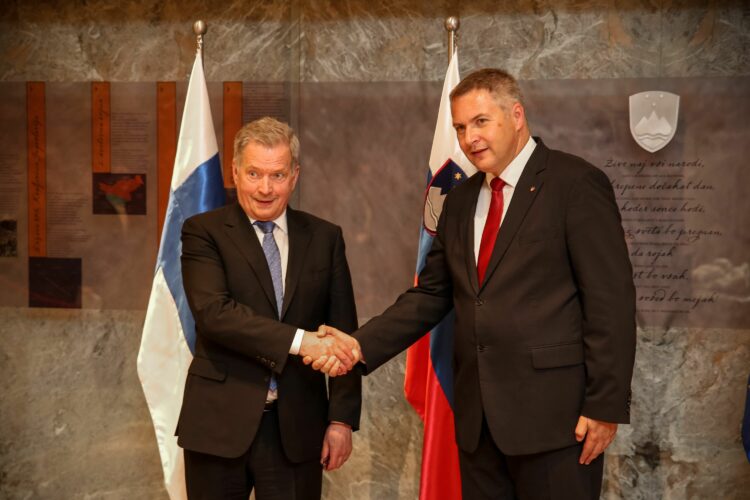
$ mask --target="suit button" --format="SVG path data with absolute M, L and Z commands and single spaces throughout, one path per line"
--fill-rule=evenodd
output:
M 480 352 L 484 352 L 487 346 L 480 344 L 477 346 L 477 350 Z
M 476 306 L 481 306 L 485 303 L 484 302 L 481 298 L 477 298 L 475 302 Z
M 276 363 L 272 361 L 271 360 L 270 365 L 272 368 L 276 366 Z

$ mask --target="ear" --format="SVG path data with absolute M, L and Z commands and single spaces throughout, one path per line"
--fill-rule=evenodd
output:
M 515 102 L 511 109 L 511 115 L 516 131 L 519 131 L 525 127 L 526 123 L 525 111 L 523 107 L 520 102 Z
M 296 187 L 296 185 L 299 178 L 300 166 L 298 163 L 296 166 L 292 168 L 292 192 Z
M 235 187 L 236 186 L 238 185 L 239 169 L 237 158 L 235 156 L 232 161 L 232 175 Z

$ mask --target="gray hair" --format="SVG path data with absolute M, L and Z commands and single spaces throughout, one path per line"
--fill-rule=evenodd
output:
M 519 102 L 523 107 L 523 96 L 517 81 L 511 74 L 504 70 L 495 68 L 485 68 L 473 72 L 467 76 L 454 88 L 450 94 L 451 101 L 472 91 L 480 89 L 490 92 L 502 108 L 508 111 L 510 106 L 513 102 Z
M 292 161 L 292 168 L 299 166 L 299 153 L 300 147 L 299 140 L 294 131 L 287 123 L 282 122 L 270 117 L 264 117 L 248 123 L 243 126 L 237 133 L 234 140 L 234 157 L 238 162 L 244 148 L 251 142 L 255 142 L 267 147 L 272 147 L 280 144 L 284 144 L 288 145 L 291 153 Z

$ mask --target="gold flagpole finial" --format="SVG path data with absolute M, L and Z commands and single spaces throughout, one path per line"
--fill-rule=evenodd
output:
M 445 19 L 444 24 L 445 29 L 448 33 L 448 58 L 449 64 L 455 51 L 458 36 L 457 32 L 460 26 L 460 21 L 458 16 L 450 16 Z
M 202 55 L 203 47 L 203 36 L 207 31 L 207 26 L 205 22 L 201 20 L 197 20 L 193 26 L 193 30 L 196 36 L 197 46 L 197 52 Z

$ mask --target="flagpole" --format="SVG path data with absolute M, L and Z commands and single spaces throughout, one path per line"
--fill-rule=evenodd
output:
M 444 26 L 448 34 L 448 61 L 449 65 L 455 50 L 456 46 L 458 37 L 457 32 L 460 26 L 460 21 L 458 16 L 450 16 L 445 19 Z

